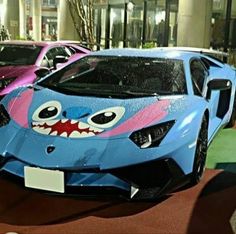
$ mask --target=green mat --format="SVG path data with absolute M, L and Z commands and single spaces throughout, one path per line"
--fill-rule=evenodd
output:
M 223 169 L 230 172 L 235 172 L 236 174 L 236 128 L 231 128 L 233 129 L 222 129 L 217 135 L 211 144 L 208 150 L 207 162 L 206 167 L 208 168 L 219 169 Z

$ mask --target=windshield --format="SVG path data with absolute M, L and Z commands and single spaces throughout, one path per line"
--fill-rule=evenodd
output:
M 157 58 L 131 57 L 107 56 L 87 56 L 53 74 L 39 83 L 41 86 L 50 88 L 62 92 L 81 95 L 82 94 L 118 96 L 140 96 L 163 95 L 186 94 L 186 84 L 182 60 Z
M 42 48 L 42 47 L 31 45 L 14 45 L 4 44 L 0 44 L 0 66 L 13 65 L 32 65 L 35 63 L 38 56 Z

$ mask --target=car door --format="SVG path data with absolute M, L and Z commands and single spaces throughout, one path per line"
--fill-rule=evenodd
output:
M 219 97 L 220 93 L 219 91 L 212 91 L 210 96 L 211 97 L 207 98 L 207 94 L 208 90 L 207 84 L 210 78 L 210 73 L 208 69 L 204 64 L 199 58 L 196 58 L 191 60 L 190 65 L 190 69 L 194 95 L 196 95 L 205 98 L 209 103 L 209 109 L 210 113 L 209 118 L 210 118 L 209 125 L 209 130 L 213 132 L 208 132 L 210 137 L 213 133 L 214 129 L 217 129 L 221 122 L 221 119 L 217 117 L 217 113 L 219 101 Z

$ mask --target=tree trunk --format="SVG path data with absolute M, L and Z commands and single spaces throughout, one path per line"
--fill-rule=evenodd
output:
M 67 0 L 69 7 L 70 12 L 75 28 L 78 34 L 79 38 L 80 41 L 85 43 L 91 48 L 93 47 L 94 43 L 94 17 L 93 0 Z

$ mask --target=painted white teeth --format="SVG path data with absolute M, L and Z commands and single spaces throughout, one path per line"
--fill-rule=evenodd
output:
M 91 132 L 87 133 L 88 132 L 82 132 L 81 135 L 81 137 L 90 137 L 95 135 L 95 134 Z
M 74 124 L 79 122 L 76 120 L 71 120 L 71 124 Z
M 32 128 L 36 131 L 39 131 L 41 129 L 37 126 L 35 126 Z
M 66 137 L 69 135 L 65 132 L 64 132 L 59 136 Z
M 32 125 L 35 126 L 42 126 L 46 123 L 44 122 L 33 122 Z
M 52 126 L 56 124 L 56 123 L 60 121 L 57 120 L 51 120 L 46 123 L 48 126 Z
M 51 132 L 51 128 L 47 128 L 43 130 L 44 133 L 49 134 Z
M 85 123 L 81 122 L 78 123 L 78 127 L 80 130 L 89 129 L 91 131 L 97 132 L 101 132 L 104 131 L 95 127 L 93 127 Z M 88 134 L 87 132 L 86 134 Z
M 81 122 L 78 123 L 78 128 L 82 130 L 82 129 L 86 129 L 90 127 L 88 124 Z
M 60 120 L 50 120 L 46 122 L 32 122 L 33 130 L 41 134 L 55 136 L 67 137 L 74 138 L 80 138 L 91 137 L 97 135 L 94 133 L 98 132 L 97 133 L 103 132 L 103 129 L 98 129 L 100 128 L 93 127 L 85 123 L 77 121 L 77 120 L 62 119 Z M 61 134 L 59 134 L 57 130 L 54 129 L 52 133 L 53 126 L 59 122 L 64 123 L 65 123 L 68 121 L 72 124 L 77 124 L 78 126 L 78 130 L 75 129 L 68 137 L 68 132 L 64 132 Z M 49 126 L 47 128 L 43 127 L 45 126 Z
M 37 132 L 38 132 L 42 134 L 47 135 L 50 133 L 51 129 L 52 128 L 45 128 L 47 129 L 36 127 L 32 128 Z
M 57 131 L 53 131 L 50 135 L 55 136 L 57 136 L 58 131 L 57 133 Z
M 72 138 L 83 138 L 88 137 L 95 136 L 95 134 L 91 132 L 90 133 L 84 132 L 81 133 L 77 131 L 73 131 L 70 135 L 69 137 Z
M 103 131 L 104 130 L 93 127 L 90 126 L 89 130 L 91 131 L 98 132 L 99 132 L 99 133 Z
M 70 135 L 69 137 L 74 138 L 79 138 L 80 137 L 80 133 L 77 131 L 73 131 Z

